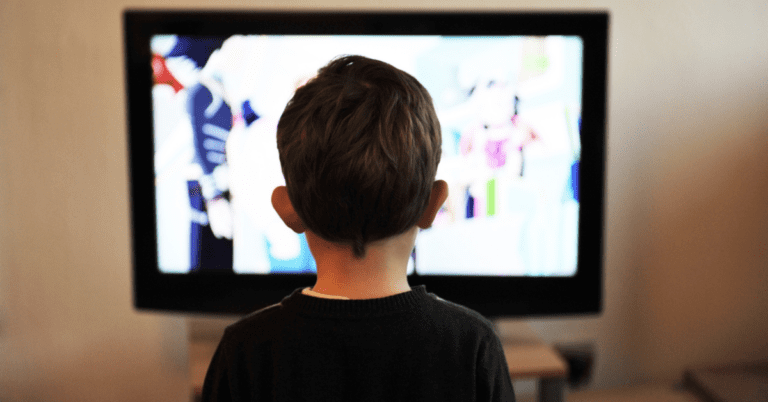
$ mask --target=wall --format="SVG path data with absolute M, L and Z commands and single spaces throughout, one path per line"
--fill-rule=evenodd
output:
M 98 3 L 30 2 L 0 2 L 0 150 L 2 186 L 0 245 L 0 278 L 2 282 L 0 334 L 0 401 L 187 401 L 189 396 L 184 319 L 135 313 L 131 306 L 129 237 L 125 129 L 119 5 Z
M 701 9 L 685 3 L 672 6 L 668 14 L 656 18 L 655 26 L 675 28 L 648 36 L 653 42 L 664 43 L 672 33 L 675 46 L 659 48 L 657 59 L 637 71 L 649 77 L 654 71 L 658 73 L 656 82 L 648 92 L 656 104 L 641 114 L 649 122 L 641 132 L 648 137 L 645 170 L 644 224 L 635 287 L 638 295 L 636 344 L 644 346 L 633 351 L 640 372 L 649 377 L 673 375 L 682 363 L 694 364 L 712 361 L 738 361 L 768 357 L 768 274 L 768 114 L 768 47 L 768 4 L 755 2 L 742 4 L 716 2 Z
M 763 200 L 768 199 L 768 81 L 768 4 L 760 0 L 730 2 L 710 0 L 695 3 L 682 0 L 633 2 L 607 1 L 579 2 L 579 7 L 610 9 L 612 16 L 610 60 L 605 312 L 601 317 L 533 320 L 531 327 L 549 341 L 595 341 L 599 355 L 594 387 L 608 387 L 657 379 L 676 379 L 686 365 L 768 357 L 768 294 L 768 211 Z M 186 401 L 186 319 L 135 311 L 131 307 L 126 143 L 120 14 L 125 7 L 154 6 L 148 1 L 0 1 L 0 273 L 0 398 L 4 401 Z M 312 2 L 234 2 L 162 1 L 168 7 L 303 8 Z M 572 8 L 568 1 L 490 1 L 476 4 L 479 9 Z M 466 3 L 459 1 L 393 1 L 390 8 L 461 8 Z M 356 1 L 324 1 L 321 8 L 355 8 Z M 374 8 L 377 3 L 369 0 L 356 7 Z
M 768 114 L 768 40 L 768 5 L 763 2 L 723 2 L 650 1 L 633 3 L 603 2 L 612 12 L 606 243 L 606 311 L 599 319 L 534 321 L 532 325 L 546 340 L 596 340 L 599 355 L 595 385 L 640 383 L 653 380 L 678 381 L 686 366 L 768 358 L 768 260 Z

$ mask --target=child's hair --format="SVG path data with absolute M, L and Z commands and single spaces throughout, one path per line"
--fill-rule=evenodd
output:
M 360 56 L 347 56 L 334 59 L 318 71 L 318 75 L 297 90 L 287 105 L 278 123 L 277 144 L 289 198 L 306 228 L 327 240 L 351 245 L 356 256 L 363 258 L 367 243 L 400 234 L 417 224 L 428 203 L 441 153 L 441 134 L 440 127 L 429 93 L 414 77 L 386 63 Z

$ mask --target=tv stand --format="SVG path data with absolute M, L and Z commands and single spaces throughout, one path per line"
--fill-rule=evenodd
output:
M 568 367 L 566 362 L 554 348 L 543 341 L 530 328 L 525 322 L 515 322 L 510 325 L 504 325 L 502 330 L 500 323 L 495 323 L 497 331 L 502 341 L 505 355 L 512 380 L 527 380 L 534 379 L 538 381 L 538 402 L 562 402 L 564 398 L 564 391 L 568 374 Z

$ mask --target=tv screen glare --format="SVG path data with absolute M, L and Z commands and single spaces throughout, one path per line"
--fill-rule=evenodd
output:
M 242 314 L 276 302 L 297 287 L 313 285 L 316 267 L 305 238 L 284 225 L 270 204 L 271 192 L 284 183 L 276 143 L 277 121 L 294 92 L 332 58 L 354 54 L 382 60 L 416 77 L 430 93 L 442 128 L 442 155 L 436 178 L 447 181 L 450 194 L 431 228 L 420 231 L 408 268 L 411 285 L 425 284 L 428 290 L 492 316 L 557 315 L 599 312 L 601 296 L 607 14 L 431 13 L 292 13 L 127 11 L 125 17 L 134 254 L 134 294 L 138 309 Z

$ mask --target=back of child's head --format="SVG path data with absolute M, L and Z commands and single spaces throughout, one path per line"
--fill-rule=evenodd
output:
M 426 89 L 412 76 L 386 63 L 359 56 L 336 58 L 319 70 L 318 75 L 297 90 L 279 120 L 277 138 L 280 160 L 290 200 L 306 228 L 326 240 L 351 245 L 356 257 L 364 257 L 367 243 L 403 233 L 417 224 L 428 203 L 441 153 L 441 131 L 431 98 Z

